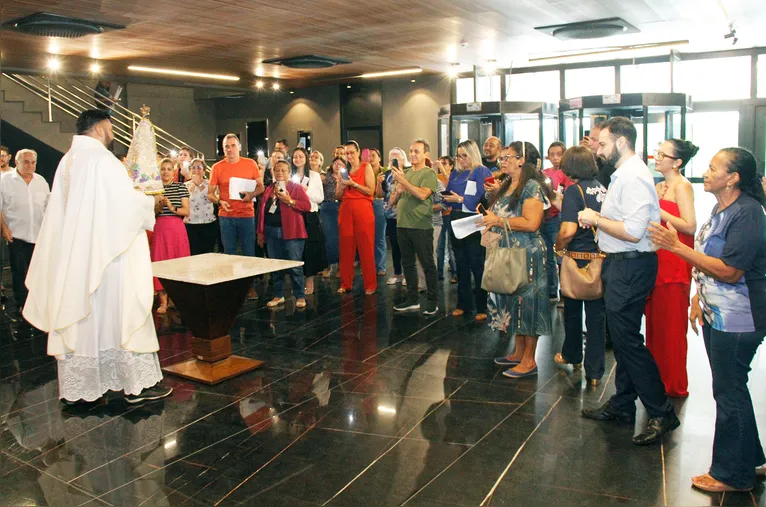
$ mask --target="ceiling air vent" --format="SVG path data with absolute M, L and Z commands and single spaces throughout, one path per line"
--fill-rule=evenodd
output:
M 579 40 L 596 39 L 631 33 L 637 33 L 641 31 L 621 18 L 609 18 L 605 19 L 539 27 L 535 27 L 536 30 L 546 33 L 561 40 Z
M 304 55 L 298 56 L 265 60 L 261 63 L 267 64 L 280 65 L 291 68 L 298 69 L 316 69 L 327 68 L 343 64 L 349 64 L 353 62 L 345 59 L 322 56 L 314 55 Z
M 122 25 L 69 17 L 49 13 L 39 12 L 33 14 L 3 22 L 0 27 L 32 35 L 51 37 L 74 38 L 103 33 L 107 30 L 123 29 L 127 27 Z

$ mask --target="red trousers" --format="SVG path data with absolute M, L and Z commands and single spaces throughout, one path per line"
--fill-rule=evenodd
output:
M 688 311 L 690 303 L 690 286 L 682 283 L 672 283 L 656 286 L 648 298 L 645 306 L 646 328 L 646 345 L 656 362 L 668 395 L 679 397 L 688 397 L 687 356 Z
M 349 290 L 353 287 L 355 258 L 358 249 L 365 289 L 373 292 L 377 287 L 377 279 L 374 255 L 375 225 L 375 218 L 371 201 L 364 199 L 343 199 L 340 206 L 338 222 L 339 230 L 339 268 L 342 288 Z

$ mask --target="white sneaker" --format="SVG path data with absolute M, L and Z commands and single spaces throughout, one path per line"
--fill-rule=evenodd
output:
M 285 303 L 285 297 L 277 298 L 276 297 L 267 303 L 267 307 L 271 308 L 276 307 L 280 305 Z
M 396 285 L 401 279 L 400 277 L 396 276 L 391 276 L 386 282 L 387 285 Z

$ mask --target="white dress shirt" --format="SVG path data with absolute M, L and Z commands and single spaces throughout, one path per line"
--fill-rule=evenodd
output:
M 20 175 L 16 169 L 0 175 L 0 212 L 5 222 L 11 231 L 13 238 L 30 243 L 35 243 L 41 226 L 50 190 L 49 185 L 43 177 L 35 173 L 28 185 Z
M 631 251 L 650 252 L 657 249 L 650 239 L 648 232 L 649 221 L 660 223 L 660 206 L 652 175 L 646 164 L 635 154 L 623 163 L 612 175 L 610 184 L 600 213 L 602 217 L 616 221 L 623 222 L 626 233 L 636 238 L 640 238 L 640 242 L 634 243 L 616 238 L 608 234 L 604 230 L 599 230 L 597 238 L 598 244 L 601 250 L 606 253 L 615 253 Z
M 304 176 L 302 181 L 300 182 L 306 192 L 311 204 L 311 208 L 310 212 L 318 212 L 319 206 L 324 200 L 324 191 L 321 179 L 321 175 L 317 172 L 309 170 L 307 166 L 304 170 L 308 172 L 308 177 Z

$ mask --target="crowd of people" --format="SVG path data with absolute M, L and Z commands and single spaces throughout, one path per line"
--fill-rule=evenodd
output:
M 560 367 L 584 368 L 589 385 L 597 387 L 605 375 L 605 349 L 608 338 L 614 348 L 616 393 L 602 406 L 582 409 L 582 416 L 593 420 L 634 423 L 637 398 L 646 406 L 649 422 L 633 440 L 636 445 L 653 444 L 680 425 L 670 398 L 688 396 L 686 360 L 688 325 L 701 326 L 711 367 L 717 412 L 712 464 L 709 473 L 693 478 L 693 485 L 707 491 L 748 490 L 766 469 L 747 383 L 749 366 L 766 332 L 766 198 L 753 154 L 743 148 L 726 148 L 715 154 L 704 176 L 704 189 L 718 200 L 708 220 L 699 228 L 695 218 L 694 191 L 683 170 L 699 148 L 682 139 L 667 139 L 655 152 L 656 169 L 662 177 L 658 184 L 636 151 L 637 130 L 629 118 L 615 117 L 593 128 L 577 147 L 554 141 L 543 156 L 534 144 L 519 139 L 504 147 L 496 136 L 485 140 L 481 150 L 475 140 L 462 140 L 452 156 L 432 157 L 429 141 L 415 138 L 407 149 L 392 147 L 385 162 L 379 150 L 363 148 L 353 139 L 336 148 L 326 162 L 323 154 L 280 140 L 264 165 L 242 156 L 240 140 L 232 133 L 223 138 L 224 159 L 209 168 L 187 148 L 180 148 L 178 159 L 163 158 L 159 166 L 165 194 L 154 199 L 156 222 L 149 244 L 152 261 L 213 252 L 304 261 L 304 266 L 271 276 L 269 309 L 282 309 L 288 297 L 285 282 L 288 276 L 296 308 L 305 308 L 318 283 L 339 275 L 339 295 L 352 292 L 357 265 L 361 268 L 365 296 L 379 291 L 378 281 L 407 287 L 394 312 L 438 313 L 440 279 L 457 283 L 457 303 L 450 313 L 455 319 L 470 316 L 515 340 L 512 353 L 494 360 L 506 378 L 517 379 L 537 375 L 537 341 L 552 334 L 551 314 L 561 302 L 566 333 L 562 349 L 553 359 Z M 36 154 L 28 149 L 16 153 L 16 170 L 5 172 L 0 180 L 1 233 L 11 247 L 13 290 L 19 309 L 27 296 L 24 283 L 51 189 L 35 172 Z M 230 195 L 231 178 L 251 180 L 253 190 Z M 173 304 L 155 279 L 159 314 Z M 391 250 L 393 273 L 388 277 L 387 250 Z M 95 133 L 96 117 L 82 134 Z M 645 317 L 646 340 L 640 332 Z M 690 300 L 693 278 L 697 291 Z M 249 298 L 260 297 L 252 287 Z

